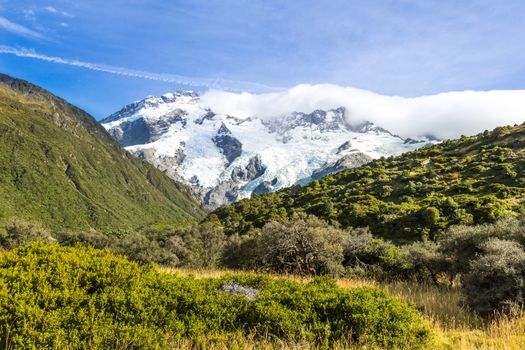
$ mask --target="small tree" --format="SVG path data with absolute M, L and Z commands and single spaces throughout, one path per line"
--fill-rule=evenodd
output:
M 430 279 L 435 285 L 439 285 L 439 277 L 440 275 L 448 277 L 449 282 L 451 285 L 456 274 L 451 271 L 452 259 L 441 252 L 437 243 L 426 241 L 424 242 L 416 242 L 410 245 L 405 248 L 405 255 L 407 259 L 411 264 L 416 275 L 423 281 Z
M 212 268 L 217 266 L 220 257 L 226 242 L 226 238 L 221 227 L 212 223 L 209 222 L 188 228 L 180 233 L 187 253 L 183 262 L 186 265 L 194 267 Z
M 488 240 L 482 247 L 484 253 L 470 263 L 470 271 L 464 276 L 462 280 L 466 298 L 466 303 L 474 310 L 481 314 L 486 316 L 496 310 L 510 313 L 521 308 L 525 305 L 525 251 L 521 245 L 513 241 L 494 239 Z
M 163 265 L 170 266 L 177 266 L 179 263 L 179 259 L 176 254 L 160 246 L 158 242 L 149 238 L 142 234 L 138 233 L 133 233 L 125 236 L 114 241 L 109 248 L 115 253 L 125 255 L 131 260 L 138 262 L 142 264 L 147 264 L 153 262 Z
M 400 249 L 391 243 L 382 239 L 374 237 L 368 228 L 355 228 L 349 232 L 346 238 L 344 246 L 344 265 L 353 269 L 352 273 L 363 274 L 377 278 L 389 278 L 396 277 L 405 272 L 407 263 L 403 253 Z
M 248 238 L 237 238 L 236 246 L 241 250 L 239 253 L 245 256 L 245 263 L 240 262 L 243 268 L 254 268 L 282 273 L 290 273 L 304 275 L 336 274 L 342 269 L 343 253 L 344 231 L 333 227 L 314 216 L 300 213 L 282 222 L 271 222 L 267 224 L 260 230 L 252 232 Z M 232 241 L 229 245 L 229 250 L 236 245 Z M 232 257 L 232 251 L 225 255 Z

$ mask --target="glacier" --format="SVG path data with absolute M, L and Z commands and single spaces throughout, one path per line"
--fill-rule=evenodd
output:
M 133 102 L 100 122 L 107 131 L 130 152 L 153 164 L 174 179 L 190 185 L 195 193 L 208 207 L 213 208 L 249 197 L 253 194 L 268 192 L 298 184 L 303 184 L 336 171 L 359 166 L 377 158 L 391 156 L 414 150 L 439 141 L 428 137 L 403 138 L 369 122 L 349 125 L 343 107 L 328 110 L 300 111 L 278 115 L 272 118 L 244 117 L 215 113 L 203 103 L 199 95 L 191 91 L 178 91 L 160 96 L 149 96 L 142 100 Z

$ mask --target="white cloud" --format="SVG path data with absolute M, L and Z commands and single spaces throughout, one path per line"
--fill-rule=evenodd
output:
M 48 7 L 43 8 L 47 11 L 53 14 L 61 15 L 65 17 L 73 18 L 74 16 L 68 12 L 59 10 L 54 7 L 50 6 L 46 6 Z
M 347 118 L 350 123 L 357 123 L 363 121 L 371 121 L 393 132 L 406 137 L 430 134 L 440 138 L 455 138 L 462 134 L 470 135 L 502 125 L 523 123 L 525 119 L 525 90 L 475 91 L 451 92 L 413 98 L 380 95 L 369 91 L 327 84 L 309 85 L 297 85 L 286 91 L 262 94 L 234 93 L 216 90 L 211 90 L 203 95 L 203 99 L 215 112 L 243 116 L 254 115 L 265 118 L 274 118 L 293 111 L 310 112 L 316 109 L 328 109 L 343 106 L 347 109 Z
M 101 64 L 44 55 L 36 52 L 33 50 L 0 45 L 0 54 L 11 54 L 20 57 L 26 57 L 66 65 L 79 67 L 101 72 L 124 76 L 153 80 L 195 87 L 202 87 L 235 91 L 254 91 L 258 92 L 275 91 L 277 88 L 251 82 L 223 79 L 204 78 L 162 73 L 157 73 Z
M 35 38 L 40 39 L 45 39 L 44 35 L 40 33 L 23 26 L 15 23 L 5 18 L 0 16 L 0 28 L 2 28 L 13 33 L 27 37 Z
M 49 6 L 45 7 L 46 10 L 51 13 L 59 13 L 59 11 L 55 8 L 51 6 Z

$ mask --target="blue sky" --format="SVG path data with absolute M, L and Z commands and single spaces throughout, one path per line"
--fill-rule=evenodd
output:
M 525 84 L 525 1 L 431 1 L 399 0 L 395 1 L 309 0 L 214 0 L 188 1 L 52 0 L 46 1 L 0 0 L 0 53 L 0 72 L 32 81 L 80 106 L 98 118 L 104 117 L 130 102 L 150 94 L 160 94 L 182 88 L 203 91 L 212 86 L 226 90 L 260 92 L 290 87 L 300 83 L 329 83 L 360 88 L 387 95 L 418 96 L 448 91 L 508 89 L 523 89 Z

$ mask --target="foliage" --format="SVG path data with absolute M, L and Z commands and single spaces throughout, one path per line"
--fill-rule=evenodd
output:
M 408 243 L 419 240 L 435 239 L 438 234 L 452 225 L 492 223 L 509 213 L 518 214 L 524 211 L 523 199 L 525 192 L 525 125 L 497 129 L 471 137 L 447 141 L 396 157 L 378 159 L 361 167 L 339 172 L 305 186 L 296 186 L 273 193 L 258 195 L 218 209 L 208 219 L 219 220 L 224 227 L 226 234 L 245 234 L 255 228 L 262 228 L 267 222 L 293 216 L 294 212 L 306 212 L 329 222 L 335 221 L 343 227 L 368 227 L 376 235 L 400 243 Z
M 430 338 L 429 329 L 412 306 L 396 299 L 375 288 L 339 289 L 333 279 L 319 278 L 307 284 L 262 276 L 248 275 L 227 276 L 217 279 L 198 279 L 158 273 L 152 265 L 141 266 L 106 251 L 82 247 L 63 247 L 34 243 L 28 246 L 0 254 L 0 344 L 1 348 L 142 349 L 168 348 L 182 337 L 197 339 L 204 336 L 226 336 L 240 332 L 257 336 L 310 341 L 327 348 L 334 342 L 346 339 L 366 347 L 403 348 L 422 348 Z M 258 298 L 252 301 L 243 296 L 236 296 L 220 290 L 229 280 L 259 290 Z
M 226 250 L 224 262 L 229 267 L 264 270 L 280 273 L 288 273 L 300 275 L 312 275 L 335 274 L 341 270 L 344 256 L 342 246 L 346 235 L 343 231 L 331 226 L 314 216 L 303 214 L 296 214 L 291 218 L 281 222 L 273 221 L 268 223 L 260 230 L 254 230 L 245 238 L 239 241 L 239 237 L 234 236 Z
M 440 279 L 446 278 L 451 284 L 456 278 L 460 277 L 466 305 L 483 316 L 491 316 L 495 312 L 512 313 L 525 307 L 525 217 L 516 218 L 512 217 L 505 217 L 492 224 L 487 224 L 472 226 L 461 225 L 452 227 L 434 242 L 418 242 L 404 248 L 414 273 L 424 282 L 426 274 L 435 284 L 439 284 Z
M 212 268 L 218 265 L 226 238 L 221 228 L 209 223 L 179 228 L 169 225 L 158 225 L 145 228 L 139 231 L 120 236 L 104 234 L 94 231 L 68 232 L 61 232 L 56 236 L 60 245 L 74 246 L 76 243 L 101 249 L 106 248 L 115 253 L 125 255 L 131 260 L 145 265 L 152 262 L 166 266 L 181 266 L 199 268 Z
M 177 183 L 152 166 L 122 149 L 91 116 L 48 92 L 26 82 L 0 75 L 0 163 L 0 225 L 5 224 L 12 216 L 37 223 L 48 229 L 89 230 L 93 228 L 116 234 L 130 232 L 139 227 L 160 221 L 176 223 L 191 222 L 202 218 L 204 211 L 186 186 Z
M 483 244 L 482 248 L 483 252 L 478 258 L 471 262 L 469 272 L 464 276 L 463 281 L 466 303 L 480 314 L 485 315 L 489 315 L 495 311 L 502 311 L 508 313 L 518 313 L 525 305 L 525 246 L 513 241 L 492 238 Z
M 429 279 L 436 285 L 440 285 L 440 276 L 447 276 L 450 285 L 452 285 L 456 274 L 452 267 L 454 266 L 454 257 L 443 253 L 440 245 L 430 241 L 423 242 L 415 242 L 412 244 L 404 247 L 406 259 L 411 264 L 412 274 L 415 274 L 417 278 L 420 282 L 424 282 Z
M 0 249 L 11 249 L 22 246 L 34 241 L 39 241 L 50 242 L 54 241 L 53 237 L 45 230 L 32 223 L 29 223 L 19 219 L 14 219 L 6 225 L 4 234 L 0 234 Z
M 186 252 L 184 255 L 184 265 L 186 266 L 202 268 L 212 268 L 217 266 L 225 244 L 226 238 L 222 229 L 219 227 L 211 223 L 203 223 L 199 225 L 194 225 L 178 233 L 184 245 Z
M 400 248 L 389 242 L 373 236 L 368 228 L 358 228 L 350 231 L 344 243 L 344 266 L 347 267 L 347 272 L 353 275 L 378 279 L 389 279 L 405 277 L 411 267 L 408 262 L 406 257 Z

